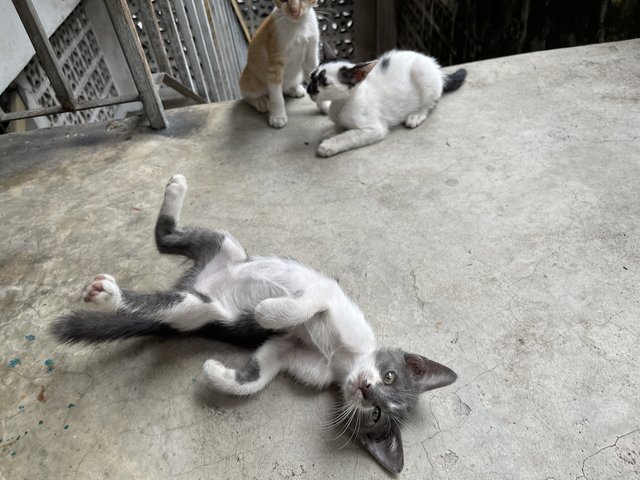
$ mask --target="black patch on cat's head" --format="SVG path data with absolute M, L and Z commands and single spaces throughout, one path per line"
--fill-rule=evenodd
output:
M 388 70 L 390 63 L 390 58 L 388 57 L 384 57 L 380 62 L 380 68 L 382 72 L 386 72 Z
M 310 77 L 310 81 L 307 87 L 307 92 L 312 98 L 319 94 L 319 87 L 326 87 L 328 84 L 326 77 L 326 69 L 316 69 L 311 73 Z

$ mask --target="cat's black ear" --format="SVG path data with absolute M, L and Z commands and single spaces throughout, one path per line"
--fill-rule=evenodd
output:
M 398 473 L 402 470 L 404 463 L 404 459 L 401 432 L 395 422 L 391 422 L 390 428 L 386 435 L 380 437 L 370 434 L 364 434 L 360 435 L 360 440 L 365 447 L 372 455 L 384 468 L 393 473 Z
M 454 371 L 447 367 L 417 354 L 405 353 L 404 357 L 406 366 L 411 376 L 422 392 L 446 386 L 452 384 L 458 377 Z
M 356 85 L 360 82 L 364 80 L 367 76 L 373 69 L 377 63 L 377 59 L 373 61 L 357 64 L 350 68 L 346 67 L 342 67 L 339 71 L 339 78 L 341 82 L 352 87 Z

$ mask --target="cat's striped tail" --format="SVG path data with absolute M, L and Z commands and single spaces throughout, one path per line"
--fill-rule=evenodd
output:
M 452 73 L 444 75 L 444 85 L 443 90 L 445 93 L 454 91 L 458 89 L 463 83 L 466 77 L 467 73 L 466 69 L 461 68 Z
M 258 325 L 252 315 L 245 314 L 232 323 L 220 322 L 210 322 L 199 328 L 187 333 L 181 332 L 167 324 L 133 312 L 106 312 L 87 310 L 79 310 L 59 317 L 50 327 L 50 331 L 57 340 L 63 343 L 86 343 L 90 344 L 105 343 L 124 339 L 149 336 L 181 336 L 190 335 L 204 337 L 245 347 L 255 348 L 261 345 L 267 338 L 275 333 Z

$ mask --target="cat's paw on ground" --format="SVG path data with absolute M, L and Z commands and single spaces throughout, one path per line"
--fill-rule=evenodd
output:
M 289 89 L 284 92 L 287 96 L 295 98 L 300 98 L 304 96 L 306 92 L 305 88 L 301 85 L 299 84 Z
M 329 157 L 335 155 L 338 151 L 331 139 L 327 139 L 320 144 L 317 151 L 317 154 L 322 157 Z
M 404 123 L 406 127 L 412 129 L 417 127 L 421 124 L 423 123 L 426 118 L 427 114 L 420 112 L 416 113 L 413 113 L 408 116 Z
M 274 128 L 282 128 L 287 125 L 288 120 L 286 116 L 270 116 L 269 119 L 269 125 Z
M 121 292 L 115 280 L 111 275 L 105 274 L 99 274 L 94 279 L 85 289 L 83 295 L 84 302 L 93 304 L 97 306 L 115 309 L 121 301 Z

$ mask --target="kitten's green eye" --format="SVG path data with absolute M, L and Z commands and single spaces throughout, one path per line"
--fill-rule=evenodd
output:
M 381 414 L 381 410 L 380 408 L 376 406 L 373 410 L 372 413 L 372 420 L 375 422 L 379 421 Z
M 383 381 L 385 385 L 390 385 L 395 382 L 396 377 L 396 373 L 393 371 L 388 371 L 384 376 Z

